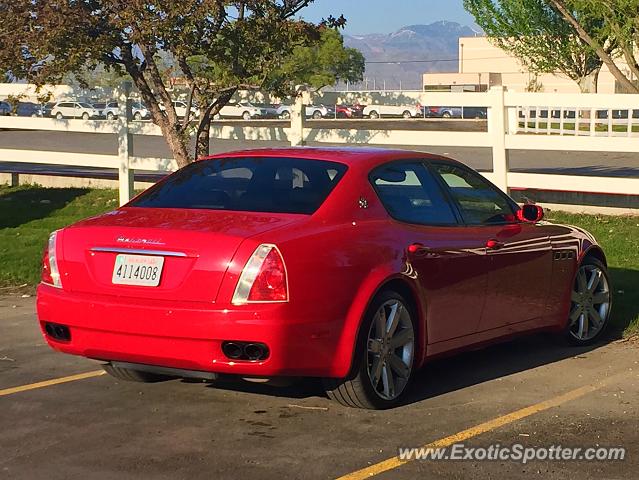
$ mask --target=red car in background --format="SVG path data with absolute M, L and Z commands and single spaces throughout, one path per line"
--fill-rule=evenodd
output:
M 347 119 L 356 118 L 363 118 L 363 113 L 364 105 L 335 105 L 335 112 L 336 118 L 349 118 Z
M 475 171 L 456 161 L 424 153 L 363 148 L 345 149 L 288 148 L 246 151 L 218 155 L 192 163 L 159 182 L 119 209 L 79 222 L 52 234 L 45 252 L 37 303 L 39 322 L 46 340 L 56 350 L 101 361 L 109 374 L 124 380 L 153 381 L 178 377 L 214 378 L 220 375 L 267 378 L 286 376 L 320 377 L 330 397 L 352 407 L 389 408 L 401 402 L 415 371 L 433 357 L 529 331 L 548 330 L 559 332 L 580 346 L 599 339 L 610 317 L 611 291 L 604 253 L 591 235 L 581 229 L 542 222 L 542 209 L 534 205 L 520 206 Z

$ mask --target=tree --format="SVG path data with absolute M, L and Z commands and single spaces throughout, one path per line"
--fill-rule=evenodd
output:
M 573 29 L 574 33 L 594 50 L 600 59 L 606 64 L 610 71 L 623 88 L 629 92 L 639 93 L 639 0 L 568 0 L 545 0 L 547 4 L 553 7 Z M 615 58 L 623 57 L 628 66 L 628 72 L 624 73 L 616 64 Z M 588 23 L 599 22 L 600 28 L 593 32 L 589 30 Z M 610 49 L 606 47 L 608 43 L 612 43 L 615 48 Z
M 306 84 L 318 90 L 326 86 L 334 84 L 338 81 L 348 81 L 352 83 L 362 81 L 365 68 L 365 58 L 359 50 L 352 48 L 344 48 L 343 38 L 336 28 L 324 28 L 321 33 L 319 42 L 309 46 L 299 46 L 293 49 L 292 53 L 284 62 L 279 72 L 275 72 L 272 79 L 279 84 L 284 78 L 295 78 L 301 83 Z
M 0 65 L 7 65 L 12 77 L 25 79 L 39 85 L 58 82 L 67 73 L 80 73 L 102 65 L 119 73 L 128 74 L 149 109 L 153 122 L 159 126 L 178 164 L 182 166 L 191 161 L 187 148 L 193 131 L 192 107 L 197 104 L 201 113 L 197 121 L 196 156 L 208 153 L 210 120 L 231 98 L 238 89 L 265 87 L 277 93 L 293 93 L 298 78 L 282 76 L 282 67 L 297 48 L 317 45 L 325 29 L 343 24 L 342 17 L 317 25 L 296 19 L 297 13 L 314 0 L 183 0 L 172 2 L 157 0 L 61 0 L 53 3 L 48 0 L 0 0 Z M 184 118 L 178 118 L 170 93 L 170 81 L 161 69 L 162 58 L 169 56 L 188 87 L 188 108 Z
M 544 0 L 464 0 L 464 6 L 475 18 L 477 23 L 487 34 L 491 42 L 515 56 L 535 74 L 560 72 L 576 82 L 582 92 L 596 93 L 598 74 L 603 63 L 592 46 L 575 33 L 574 28 L 564 20 L 562 15 Z M 591 28 L 598 26 L 598 22 L 584 22 Z

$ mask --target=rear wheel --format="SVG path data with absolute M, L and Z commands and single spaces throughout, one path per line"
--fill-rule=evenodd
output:
M 57 120 L 58 118 L 59 120 L 64 118 L 63 114 L 61 112 L 57 112 L 55 116 Z
M 369 117 L 372 119 L 376 119 L 380 118 L 379 114 L 378 112 L 373 110 L 369 113 Z
M 408 111 L 404 111 L 402 115 L 404 119 L 411 119 L 412 117 L 411 113 Z
M 90 117 L 88 113 L 87 114 L 86 112 L 82 114 L 82 119 L 85 120 L 89 120 Z
M 140 121 L 142 120 L 142 116 L 140 112 L 136 112 L 133 117 L 134 120 L 136 121 Z
M 579 267 L 571 294 L 571 307 L 566 335 L 570 343 L 577 345 L 587 345 L 595 342 L 603 333 L 609 322 L 612 300 L 609 277 L 606 266 L 599 260 L 588 256 Z
M 312 118 L 316 120 L 320 119 L 322 118 L 322 114 L 319 110 L 315 110 L 312 115 Z
M 148 383 L 152 383 L 164 381 L 172 379 L 173 377 L 138 370 L 116 367 L 110 364 L 106 364 L 102 367 L 109 375 L 120 380 L 127 381 Z
M 291 115 L 289 111 L 285 110 L 280 114 L 280 118 L 283 119 L 290 119 Z
M 242 118 L 247 121 L 252 119 L 252 118 L 251 114 L 247 111 L 246 111 L 242 113 Z
M 443 119 L 444 118 L 450 119 L 452 116 L 450 112 L 444 112 L 442 115 Z
M 114 120 L 115 117 L 113 112 L 108 112 L 106 116 L 107 120 Z
M 394 407 L 400 402 L 403 394 L 412 377 L 415 346 L 415 331 L 412 312 L 405 299 L 394 291 L 386 291 L 379 294 L 372 303 L 364 321 L 358 342 L 354 365 L 354 372 L 347 379 L 328 379 L 324 381 L 327 394 L 331 399 L 350 407 L 374 409 L 382 409 Z

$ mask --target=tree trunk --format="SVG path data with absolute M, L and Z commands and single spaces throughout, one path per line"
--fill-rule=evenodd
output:
M 588 75 L 579 79 L 577 83 L 578 83 L 581 93 L 597 93 L 598 89 L 598 80 L 600 69 L 598 68 L 592 72 Z
M 597 41 L 595 41 L 572 14 L 563 0 L 548 0 L 560 13 L 567 22 L 571 24 L 581 38 L 594 49 L 597 55 L 608 67 L 611 73 L 620 84 L 630 92 L 639 93 L 639 87 L 632 82 L 617 66 L 614 60 Z
M 210 153 L 210 135 L 211 115 L 209 112 L 200 122 L 197 133 L 194 158 L 196 159 L 208 156 Z
M 238 88 L 232 88 L 221 93 L 219 97 L 205 109 L 201 113 L 199 125 L 197 130 L 194 157 L 196 159 L 210 155 L 210 134 L 211 118 L 218 114 L 222 107 L 224 107 L 230 100 Z

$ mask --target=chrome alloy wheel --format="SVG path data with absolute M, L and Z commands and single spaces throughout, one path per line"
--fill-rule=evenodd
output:
M 401 394 L 408 382 L 412 370 L 414 353 L 414 330 L 409 311 L 399 300 L 393 299 L 382 304 L 377 311 L 369 330 L 367 345 L 367 371 L 372 386 L 377 395 L 384 400 L 393 400 Z
M 611 295 L 609 284 L 606 275 L 599 266 L 591 264 L 584 264 L 579 268 L 571 295 L 572 302 L 571 307 L 569 333 L 576 339 L 583 342 L 593 339 L 604 327 L 608 319 L 610 309 Z

